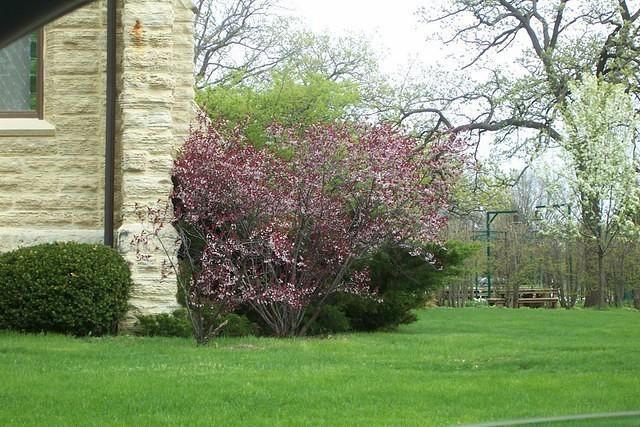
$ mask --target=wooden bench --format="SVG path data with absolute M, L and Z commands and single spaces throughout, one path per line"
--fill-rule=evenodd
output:
M 499 298 L 488 298 L 487 301 L 489 306 L 493 305 L 497 307 L 504 307 L 506 303 L 506 299 L 505 298 L 501 298 L 497 297 Z
M 556 308 L 558 301 L 558 297 L 533 297 L 531 298 L 518 298 L 518 307 L 525 307 L 525 306 L 534 308 L 537 307 L 545 307 Z

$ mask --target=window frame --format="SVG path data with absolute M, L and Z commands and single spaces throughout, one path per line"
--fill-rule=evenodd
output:
M 43 119 L 44 83 L 44 29 L 42 28 L 36 30 L 37 35 L 36 48 L 37 55 L 36 76 L 36 100 L 37 106 L 35 110 L 23 111 L 0 111 L 0 118 L 35 118 L 41 120 Z

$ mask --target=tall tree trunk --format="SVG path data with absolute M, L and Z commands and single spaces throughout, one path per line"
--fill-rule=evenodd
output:
M 606 276 L 606 273 L 604 265 L 604 253 L 602 249 L 598 247 L 598 287 L 597 291 L 598 295 L 598 308 L 604 307 L 605 303 Z
M 585 239 L 584 246 L 584 278 L 583 283 L 585 295 L 584 307 L 597 307 L 600 301 L 599 291 L 600 274 L 598 250 L 595 243 Z
M 586 289 L 585 290 L 585 307 L 603 306 L 604 298 L 603 292 L 605 280 L 603 268 L 603 258 L 604 254 L 601 245 L 598 243 L 601 236 L 600 213 L 599 199 L 583 194 L 582 219 L 586 237 L 584 246 L 585 256 Z
M 565 248 L 566 253 L 565 256 L 565 261 L 564 272 L 558 274 L 562 277 L 561 281 L 561 285 L 559 289 L 560 302 L 562 307 L 568 309 L 573 308 L 576 303 L 578 295 L 578 289 L 576 283 L 575 267 L 573 264 L 573 244 L 568 242 Z
M 626 255 L 627 249 L 624 244 L 621 249 L 622 249 L 617 257 L 619 261 L 619 265 L 614 266 L 615 294 L 615 304 L 618 308 L 624 306 L 625 288 Z

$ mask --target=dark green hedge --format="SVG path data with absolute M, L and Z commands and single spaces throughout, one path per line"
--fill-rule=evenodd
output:
M 0 255 L 0 329 L 9 329 L 28 332 L 56 332 L 77 335 L 100 335 L 117 332 L 117 323 L 127 311 L 129 294 L 132 283 L 127 262 L 114 250 L 102 245 L 71 243 L 54 243 L 23 248 Z
M 370 268 L 373 288 L 378 289 L 378 299 L 348 294 L 335 294 L 323 308 L 310 333 L 321 334 L 348 331 L 366 331 L 387 330 L 415 321 L 416 317 L 412 310 L 423 307 L 432 293 L 443 286 L 447 278 L 459 274 L 465 260 L 478 250 L 477 245 L 451 241 L 442 246 L 433 244 L 423 246 L 425 250 L 434 256 L 433 262 L 428 262 L 420 257 L 412 256 L 408 249 L 390 245 L 385 247 L 362 262 Z

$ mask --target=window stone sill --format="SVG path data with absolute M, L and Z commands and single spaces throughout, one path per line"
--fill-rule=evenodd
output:
M 11 136 L 15 137 L 22 136 L 55 136 L 55 126 L 48 122 L 47 121 L 34 118 L 0 118 L 0 137 Z

